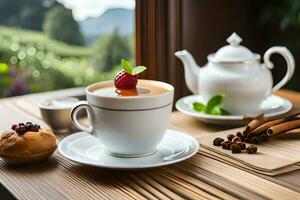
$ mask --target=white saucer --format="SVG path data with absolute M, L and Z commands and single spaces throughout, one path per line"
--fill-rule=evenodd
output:
M 97 167 L 115 169 L 138 169 L 158 167 L 173 164 L 187 159 L 198 153 L 199 145 L 196 139 L 184 133 L 173 130 L 168 130 L 164 137 L 162 141 L 157 148 L 156 152 L 148 156 L 136 158 L 126 158 L 116 157 L 109 154 L 105 152 L 105 148 L 98 139 L 85 132 L 81 132 L 75 133 L 65 138 L 60 142 L 59 147 L 59 152 L 65 157 L 75 162 L 82 164 L 89 165 Z
M 227 116 L 211 115 L 200 112 L 195 111 L 193 108 L 193 103 L 197 101 L 200 102 L 204 102 L 202 97 L 198 95 L 190 95 L 192 96 L 187 96 L 182 98 L 177 101 L 175 106 L 177 110 L 183 113 L 197 118 L 204 122 L 211 124 L 235 125 L 242 125 L 246 123 L 243 119 L 243 115 L 231 115 Z M 280 97 L 275 95 L 271 95 L 268 99 L 263 102 L 260 108 L 261 112 L 265 113 L 265 116 L 268 118 L 279 116 L 286 113 L 291 110 L 292 106 L 292 103 L 288 100 L 282 97 Z

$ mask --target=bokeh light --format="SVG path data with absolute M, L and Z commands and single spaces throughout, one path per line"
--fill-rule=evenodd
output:
M 20 51 L 17 55 L 17 57 L 21 60 L 25 59 L 26 55 L 24 51 Z
M 20 47 L 18 43 L 12 43 L 10 49 L 13 51 L 17 51 L 19 48 Z
M 18 57 L 16 56 L 12 56 L 10 59 L 10 63 L 13 64 L 17 64 L 18 60 Z
M 34 56 L 36 53 L 36 48 L 34 47 L 29 47 L 27 50 L 27 54 L 30 56 Z
M 40 74 L 39 70 L 35 69 L 32 73 L 33 77 L 35 77 L 36 78 L 40 76 Z

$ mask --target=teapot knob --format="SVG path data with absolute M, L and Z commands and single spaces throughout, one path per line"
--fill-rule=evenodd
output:
M 227 38 L 226 42 L 227 41 L 230 45 L 234 46 L 238 46 L 242 41 L 242 39 L 239 35 L 234 32 Z

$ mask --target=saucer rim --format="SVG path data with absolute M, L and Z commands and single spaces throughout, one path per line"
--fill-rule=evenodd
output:
M 168 129 L 167 128 L 166 133 L 167 135 L 170 130 L 172 132 L 170 133 L 182 135 L 185 137 L 189 137 L 192 140 L 194 144 L 189 153 L 177 159 L 169 161 L 165 161 L 161 160 L 161 162 L 156 164 L 151 164 L 139 166 L 130 166 L 126 165 L 116 166 L 101 164 L 90 163 L 76 159 L 66 154 L 65 151 L 62 146 L 69 142 L 68 140 L 72 139 L 72 137 L 78 137 L 79 134 L 84 134 L 88 133 L 84 131 L 80 131 L 72 134 L 62 139 L 58 146 L 58 149 L 61 155 L 67 159 L 79 164 L 90 166 L 107 169 L 119 169 L 123 170 L 130 169 L 145 169 L 154 168 L 171 165 L 188 159 L 192 157 L 198 153 L 200 148 L 200 145 L 196 138 L 186 133 L 172 129 Z M 141 157 L 144 158 L 146 157 Z M 134 158 L 137 159 L 139 158 Z
M 187 115 L 195 117 L 199 119 L 208 120 L 225 120 L 223 121 L 230 120 L 243 120 L 243 115 L 231 115 L 227 116 L 221 115 L 223 116 L 217 115 L 212 115 L 199 112 L 200 113 L 194 113 L 181 107 L 182 106 L 178 105 L 183 103 L 184 99 L 190 98 L 194 96 L 195 98 L 200 96 L 201 98 L 201 95 L 191 95 L 183 97 L 176 101 L 175 106 L 177 110 Z M 277 116 L 279 116 L 288 112 L 292 109 L 293 106 L 291 102 L 287 99 L 283 97 L 276 95 L 271 95 L 270 97 L 272 96 L 281 98 L 284 102 L 284 104 L 289 108 L 278 112 L 274 114 L 266 114 L 266 116 L 267 118 L 271 118 Z

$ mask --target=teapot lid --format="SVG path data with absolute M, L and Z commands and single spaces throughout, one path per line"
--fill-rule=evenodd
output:
M 216 62 L 241 62 L 255 60 L 260 58 L 259 54 L 254 54 L 247 48 L 239 44 L 242 42 L 242 38 L 234 32 L 226 40 L 229 44 L 219 49 L 214 55 L 211 55 L 207 58 L 211 61 Z

